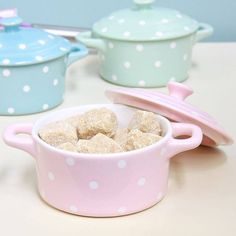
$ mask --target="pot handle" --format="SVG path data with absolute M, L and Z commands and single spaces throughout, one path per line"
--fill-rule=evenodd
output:
M 213 31 L 214 31 L 213 27 L 209 25 L 204 23 L 200 23 L 199 27 L 196 33 L 196 36 L 195 41 L 197 42 L 211 35 L 212 35 Z
M 84 45 L 80 44 L 72 44 L 71 50 L 70 50 L 67 63 L 68 66 L 75 62 L 76 61 L 84 57 L 88 54 L 88 50 Z
M 188 150 L 194 149 L 200 145 L 202 141 L 202 137 L 203 137 L 201 129 L 198 126 L 190 124 L 180 123 L 171 123 L 172 129 L 172 134 L 173 136 L 169 141 L 167 145 L 168 147 L 168 157 L 172 157 L 177 154 Z M 189 138 L 177 139 L 178 136 L 190 136 Z
M 32 133 L 33 124 L 29 123 L 21 123 L 19 124 L 13 124 L 6 128 L 3 135 L 3 139 L 6 144 L 12 147 L 20 149 L 27 152 L 28 153 L 34 157 L 35 157 L 36 152 L 35 150 L 35 146 L 31 135 Z M 26 137 L 22 137 L 16 136 L 19 134 L 26 134 L 30 136 L 27 139 Z
M 87 32 L 82 32 L 77 35 L 76 36 L 75 38 L 80 42 L 84 44 L 89 47 L 94 48 L 103 52 L 106 50 L 106 45 L 103 39 L 97 38 L 93 38 L 92 36 L 92 32 L 90 31 L 85 31 Z

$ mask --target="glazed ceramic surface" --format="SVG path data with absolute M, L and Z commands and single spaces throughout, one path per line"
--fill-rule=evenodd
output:
M 76 36 L 78 40 L 88 46 L 98 49 L 101 61 L 100 74 L 105 80 L 116 84 L 133 87 L 156 87 L 165 86 L 169 80 L 182 81 L 187 79 L 189 69 L 191 65 L 192 48 L 196 42 L 212 34 L 213 30 L 211 26 L 200 23 L 177 11 L 165 8 L 156 8 L 151 5 L 152 1 L 142 1 L 134 0 L 136 5 L 131 9 L 127 9 L 116 12 L 94 24 L 92 32 L 84 32 Z
M 31 154 L 36 159 L 38 182 L 38 186 L 41 197 L 48 203 L 58 209 L 71 213 L 80 215 L 102 217 L 125 215 L 143 210 L 152 206 L 161 200 L 167 192 L 167 187 L 170 158 L 176 154 L 196 147 L 201 143 L 202 137 L 201 129 L 191 124 L 175 123 L 171 123 L 166 119 L 160 116 L 156 116 L 160 122 L 163 132 L 163 139 L 157 143 L 148 147 L 138 150 L 123 153 L 109 154 L 85 154 L 68 152 L 60 150 L 50 146 L 41 140 L 38 136 L 38 130 L 45 125 L 51 122 L 82 113 L 94 108 L 105 107 L 114 111 L 116 114 L 120 123 L 120 127 L 127 127 L 127 122 L 133 116 L 135 109 L 130 108 L 122 105 L 94 105 L 84 106 L 57 111 L 46 116 L 37 121 L 35 125 L 29 124 L 16 124 L 7 128 L 4 135 L 5 142 L 9 145 L 23 150 Z M 186 135 L 190 137 L 186 139 L 174 139 L 175 136 Z M 31 137 L 27 139 L 16 135 L 23 133 L 27 134 Z
M 58 105 L 63 101 L 64 89 L 64 80 L 66 69 L 73 62 L 83 57 L 87 54 L 87 50 L 82 44 L 73 44 L 63 38 L 49 34 L 47 32 L 29 27 L 26 28 L 21 26 L 22 19 L 18 17 L 0 18 L 0 23 L 3 27 L 0 31 L 0 115 L 18 115 L 27 114 L 44 111 L 52 108 Z

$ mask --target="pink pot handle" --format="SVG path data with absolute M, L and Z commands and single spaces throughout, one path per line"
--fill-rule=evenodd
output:
M 7 145 L 20 149 L 27 152 L 34 157 L 35 157 L 36 152 L 35 151 L 35 146 L 31 135 L 33 126 L 33 124 L 27 123 L 23 123 L 21 124 L 14 124 L 7 127 L 3 135 L 3 139 Z M 30 136 L 28 138 L 24 137 L 16 136 L 19 134 L 26 134 Z
M 177 154 L 182 152 L 185 151 L 193 149 L 197 147 L 201 144 L 203 135 L 201 130 L 198 126 L 190 124 L 180 123 L 171 123 L 172 128 L 172 132 L 173 138 L 170 139 L 168 143 L 168 151 L 169 157 L 172 157 Z M 179 136 L 190 136 L 189 138 L 179 139 L 174 138 Z

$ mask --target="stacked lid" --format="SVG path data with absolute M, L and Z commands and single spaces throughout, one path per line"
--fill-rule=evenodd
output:
M 176 10 L 168 9 L 169 8 L 154 7 L 152 3 L 156 0 L 134 0 L 135 6 L 131 9 L 126 9 L 115 12 L 108 16 L 102 19 L 98 22 L 94 24 L 93 31 L 94 33 L 104 37 L 111 38 L 119 40 L 142 41 L 162 40 L 165 39 L 180 37 L 190 34 L 196 31 L 199 27 L 199 23 L 191 18 L 187 16 L 182 14 Z
M 71 48 L 71 45 L 69 41 L 61 37 L 50 34 L 45 31 L 28 26 L 22 26 L 22 18 L 16 16 L 0 18 L 0 27 L 1 25 L 0 34 L 0 66 L 14 66 L 21 65 L 38 63 L 44 61 L 50 60 L 61 56 L 69 52 Z

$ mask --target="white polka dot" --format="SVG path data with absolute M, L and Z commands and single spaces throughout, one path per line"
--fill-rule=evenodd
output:
M 107 29 L 109 28 L 105 27 L 101 29 L 101 32 L 105 33 L 109 30 Z
M 162 148 L 160 154 L 161 157 L 165 157 L 166 153 L 167 153 L 167 149 L 166 148 Z
M 144 26 L 146 23 L 146 21 L 142 20 L 140 20 L 139 23 L 139 25 Z
M 109 48 L 112 49 L 114 48 L 114 44 L 111 42 L 109 42 L 108 45 Z
M 74 205 L 70 205 L 69 210 L 74 213 L 78 212 L 78 208 Z
M 96 190 L 97 188 L 98 190 L 98 186 L 99 188 L 98 182 L 94 181 L 90 181 L 89 184 L 90 189 Z
M 126 37 L 129 37 L 131 35 L 129 31 L 125 31 L 123 35 Z
M 138 180 L 137 184 L 140 186 L 144 186 L 146 182 L 146 179 L 143 177 L 142 177 Z
M 147 83 L 143 80 L 140 80 L 138 84 L 140 85 L 138 86 L 145 86 L 146 84 Z
M 4 47 L 2 46 L 4 45 L 0 44 L 0 48 Z
M 66 160 L 67 165 L 70 166 L 74 166 L 75 165 L 75 161 L 74 158 L 70 157 L 69 156 Z
M 126 21 L 123 19 L 119 19 L 118 22 L 120 24 L 122 24 Z
M 10 60 L 8 59 L 3 59 L 2 62 L 5 66 L 6 65 L 10 64 Z
M 163 32 L 161 32 L 159 31 L 155 33 L 156 36 L 161 37 L 164 35 Z
M 9 108 L 7 109 L 9 110 L 7 110 L 9 114 L 11 114 L 15 113 L 15 109 L 11 107 Z
M 124 67 L 128 69 L 131 67 L 131 63 L 127 61 L 124 63 Z
M 26 49 L 26 44 L 20 44 L 18 45 L 19 49 L 23 49 L 22 50 Z
M 184 28 L 185 31 L 190 31 L 190 28 L 186 26 Z
M 56 86 L 57 86 L 59 81 L 57 80 L 59 79 L 54 79 L 53 81 L 53 85 Z
M 161 192 L 159 192 L 157 196 L 157 200 L 160 201 L 163 197 L 163 193 Z
M 171 77 L 169 81 L 170 82 L 175 82 L 176 80 L 176 78 L 175 77 Z
M 142 44 L 138 44 L 136 45 L 136 49 L 138 52 L 142 52 L 144 50 L 144 46 Z
M 26 93 L 28 93 L 31 89 L 32 88 L 28 85 L 24 85 L 23 87 L 23 91 Z
M 125 160 L 122 160 L 118 161 L 118 167 L 121 169 L 125 168 L 127 165 L 126 161 Z
M 161 66 L 161 61 L 156 61 L 155 63 L 155 67 L 158 68 L 162 67 Z
M 176 42 L 171 42 L 170 47 L 171 49 L 175 49 L 177 45 Z
M 60 47 L 60 50 L 63 51 L 67 51 L 67 49 L 63 47 Z
M 161 20 L 161 23 L 165 24 L 170 22 L 169 21 L 169 20 L 164 18 Z
M 48 35 L 48 38 L 52 39 L 56 38 L 52 35 Z
M 112 75 L 112 79 L 113 81 L 117 81 L 117 76 L 116 75 Z
M 183 59 L 185 62 L 188 58 L 188 55 L 186 54 L 184 54 Z
M 5 77 L 9 77 L 11 75 L 11 71 L 8 69 L 4 69 L 2 72 L 3 76 Z
M 47 104 L 45 104 L 42 106 L 43 110 L 47 110 L 49 107 L 49 105 Z
M 55 177 L 53 173 L 52 172 L 48 172 L 48 178 L 50 181 L 54 181 L 55 179 Z
M 122 206 L 123 207 L 119 207 L 117 211 L 119 214 L 123 214 L 127 211 L 126 207 Z
M 49 67 L 48 66 L 44 66 L 43 69 L 43 73 L 48 73 L 49 69 Z
M 38 43 L 42 45 L 45 45 L 47 43 L 43 40 L 38 40 Z
M 109 20 L 113 20 L 115 17 L 113 15 L 108 18 Z
M 184 17 L 180 14 L 177 14 L 176 16 L 177 18 L 181 18 Z
M 41 56 L 35 56 L 35 59 L 38 61 L 42 61 L 43 59 L 43 57 Z

